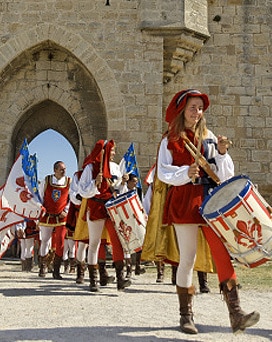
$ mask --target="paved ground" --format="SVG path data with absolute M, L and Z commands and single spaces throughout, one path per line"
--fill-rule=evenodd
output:
M 20 271 L 20 261 L 7 259 L 0 261 L 0 342 L 103 342 L 109 341 L 132 342 L 156 342 L 189 341 L 202 342 L 217 341 L 232 341 L 239 342 L 272 341 L 272 292 L 240 291 L 243 310 L 247 311 L 257 309 L 261 314 L 261 320 L 256 326 L 247 329 L 246 333 L 236 336 L 232 334 L 229 324 L 227 309 L 217 289 L 213 289 L 211 294 L 197 294 L 194 301 L 195 321 L 199 331 L 199 335 L 187 335 L 180 332 L 179 326 L 178 301 L 174 286 L 170 284 L 168 276 L 164 284 L 156 284 L 156 278 L 155 269 L 150 267 L 144 275 L 132 277 L 133 285 L 124 292 L 117 292 L 115 283 L 107 286 L 99 293 L 95 294 L 88 292 L 88 281 L 83 285 L 75 285 L 75 275 L 64 275 L 64 280 L 60 281 L 54 280 L 50 274 L 44 279 L 39 278 L 37 266 L 31 273 L 24 273 Z M 110 273 L 115 273 L 110 269 Z

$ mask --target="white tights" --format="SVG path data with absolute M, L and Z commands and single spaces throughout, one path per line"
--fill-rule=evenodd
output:
M 80 263 L 85 262 L 86 256 L 86 249 L 88 248 L 88 244 L 84 242 L 80 241 L 78 243 L 77 253 L 76 251 L 76 257 L 77 261 L 82 262 Z
M 90 221 L 88 215 L 87 216 L 88 225 L 89 237 L 89 244 L 87 261 L 89 265 L 96 265 L 98 262 L 98 253 L 101 241 L 102 232 L 104 227 L 105 221 L 106 220 L 102 220 Z
M 64 241 L 63 259 L 64 260 L 68 260 L 70 258 L 75 258 L 76 248 L 76 241 L 72 239 L 69 239 L 65 238 Z
M 26 260 L 24 259 L 31 258 L 33 256 L 34 244 L 34 238 L 31 238 L 27 239 L 20 239 L 21 249 L 21 260 Z
M 40 233 L 39 231 L 40 237 L 40 256 L 44 256 L 48 254 L 51 247 L 52 239 L 52 234 L 54 227 L 50 227 L 40 226 Z
M 179 249 L 180 257 L 179 265 L 177 270 L 176 279 L 176 283 L 179 287 L 183 287 L 187 288 L 192 285 L 193 271 L 196 256 L 197 244 L 197 238 L 199 226 L 198 224 L 174 224 Z

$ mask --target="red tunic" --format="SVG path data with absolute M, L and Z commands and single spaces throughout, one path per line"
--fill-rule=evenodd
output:
M 66 176 L 66 180 L 64 185 L 60 185 L 52 184 L 52 176 L 49 176 L 46 188 L 44 192 L 44 199 L 43 204 L 47 211 L 45 215 L 40 220 L 41 225 L 46 226 L 52 227 L 64 225 L 66 224 L 66 218 L 60 218 L 59 216 L 66 206 L 69 200 L 69 196 L 70 178 Z
M 101 186 L 99 190 L 100 194 L 88 199 L 88 204 L 89 214 L 90 220 L 94 221 L 96 220 L 109 218 L 105 204 L 111 197 L 112 199 L 112 193 L 110 189 L 110 187 L 105 178 L 104 180 L 104 177 Z M 96 177 L 95 173 L 94 175 L 94 179 Z
M 166 200 L 164 208 L 163 223 L 169 225 L 173 223 L 190 223 L 195 224 L 206 223 L 202 217 L 199 212 L 199 208 L 204 200 L 204 189 L 203 185 L 196 185 L 189 183 L 181 186 L 171 186 L 168 191 Z M 194 159 L 185 147 L 184 140 L 181 138 L 177 141 L 168 142 L 168 149 L 172 151 L 173 161 L 173 165 L 177 166 L 190 165 L 194 163 Z M 189 138 L 192 142 L 194 138 L 189 135 Z M 202 176 L 202 172 L 200 172 L 200 176 Z

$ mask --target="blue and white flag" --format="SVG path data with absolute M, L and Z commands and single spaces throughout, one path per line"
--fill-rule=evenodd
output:
M 34 219 L 38 219 L 45 213 L 45 209 L 42 204 L 38 189 L 37 166 L 36 156 L 29 155 L 28 145 L 26 139 L 25 139 L 19 154 L 12 168 L 5 184 L 4 183 L 0 204 L 0 209 L 12 211 L 12 212 L 25 218 Z
M 127 151 L 124 155 L 119 165 L 122 174 L 129 173 L 131 173 L 138 177 L 138 182 L 136 186 L 136 187 L 142 189 L 141 180 L 139 169 L 137 165 L 137 162 L 135 152 L 134 145 L 135 144 L 131 143 Z

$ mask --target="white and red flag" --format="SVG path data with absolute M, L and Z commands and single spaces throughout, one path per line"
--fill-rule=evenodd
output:
M 7 250 L 11 244 L 15 237 L 15 225 L 25 220 L 24 219 L 24 218 L 8 210 L 4 209 L 0 209 L 0 258 L 2 257 Z M 1 187 L 0 192 L 0 198 L 2 195 L 2 191 L 3 189 Z
M 13 213 L 28 219 L 38 219 L 45 213 L 45 209 L 42 204 L 38 189 L 37 166 L 37 160 L 35 155 L 30 155 L 27 142 L 25 140 L 18 156 L 2 189 L 2 194 L 0 202 L 0 209 L 12 211 Z

